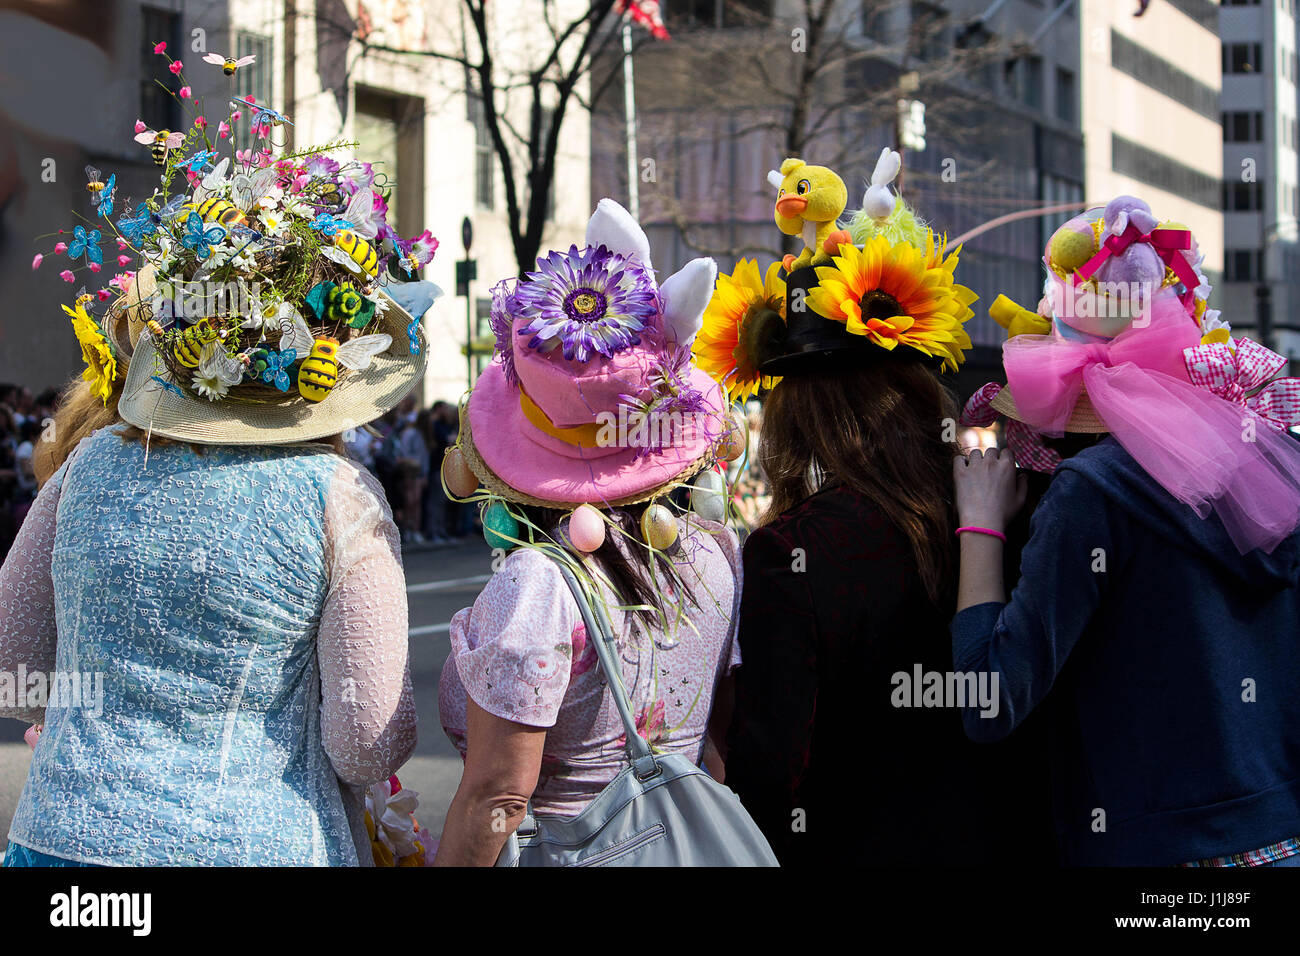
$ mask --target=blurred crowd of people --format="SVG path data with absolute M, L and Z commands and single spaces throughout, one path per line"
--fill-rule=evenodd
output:
M 440 544 L 455 541 L 478 532 L 477 507 L 448 500 L 439 477 L 444 452 L 457 442 L 459 423 L 458 408 L 450 402 L 438 401 L 428 408 L 420 410 L 414 397 L 408 397 L 398 407 L 368 427 L 349 431 L 343 437 L 349 453 L 374 474 L 383 485 L 404 545 Z
M 51 415 L 58 391 L 52 389 L 35 396 L 29 389 L 10 384 L 0 384 L 0 561 L 6 555 L 35 496 L 36 484 L 32 465 L 33 451 L 41 433 L 44 421 Z

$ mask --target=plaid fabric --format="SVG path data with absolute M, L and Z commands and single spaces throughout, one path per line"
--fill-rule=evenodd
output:
M 1183 867 L 1253 867 L 1289 858 L 1300 853 L 1300 837 L 1294 837 L 1260 849 L 1182 864 Z
M 1004 422 L 1007 444 L 1018 466 L 1050 475 L 1061 462 L 1060 454 L 1046 447 L 1040 434 L 1024 423 L 1007 418 Z M 990 427 L 998 418 L 1000 413 L 990 405 L 1003 386 L 998 383 L 988 383 L 976 392 L 965 405 L 960 418 L 960 424 L 973 427 Z
M 1286 358 L 1251 340 L 1242 338 L 1230 343 L 1205 344 L 1186 349 L 1184 355 L 1190 381 L 1197 386 L 1208 389 L 1228 401 L 1244 406 L 1257 414 L 1272 426 L 1281 429 L 1300 424 L 1300 379 L 1292 378 L 1273 379 L 1287 364 Z

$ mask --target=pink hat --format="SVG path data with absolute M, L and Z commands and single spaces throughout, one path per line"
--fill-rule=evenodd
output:
M 612 200 L 602 199 L 588 224 L 585 247 L 549 253 L 519 283 L 501 282 L 493 290 L 492 324 L 496 337 L 496 355 L 475 386 L 462 416 L 460 446 L 471 469 L 488 489 L 509 500 L 560 508 L 588 503 L 613 507 L 648 500 L 693 476 L 713 459 L 714 447 L 726 428 L 721 394 L 715 382 L 693 364 L 690 347 L 712 293 L 717 268 L 710 258 L 695 259 L 658 286 L 651 268 L 648 239 L 628 212 Z

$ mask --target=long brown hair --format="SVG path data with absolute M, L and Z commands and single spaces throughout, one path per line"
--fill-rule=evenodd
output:
M 921 581 L 932 601 L 942 601 L 950 587 L 954 524 L 952 462 L 959 449 L 953 440 L 957 411 L 953 397 L 934 374 L 919 362 L 884 361 L 861 367 L 828 370 L 816 375 L 783 378 L 766 399 L 758 456 L 773 491 L 772 504 L 762 520 L 765 524 L 822 488 L 838 483 L 867 497 L 910 542 Z

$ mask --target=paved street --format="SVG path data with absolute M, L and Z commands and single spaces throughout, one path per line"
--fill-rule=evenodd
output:
M 405 556 L 410 612 L 410 642 L 413 680 L 419 716 L 419 741 L 415 755 L 399 773 L 403 785 L 421 793 L 417 818 L 437 834 L 460 777 L 460 759 L 442 732 L 437 709 L 437 686 L 448 651 L 448 625 L 454 612 L 471 604 L 489 576 L 491 554 L 481 537 L 474 536 L 467 544 L 432 550 L 408 551 Z M 8 827 L 27 773 L 31 751 L 21 738 L 26 727 L 14 720 L 0 719 L 0 848 L 7 842 Z

